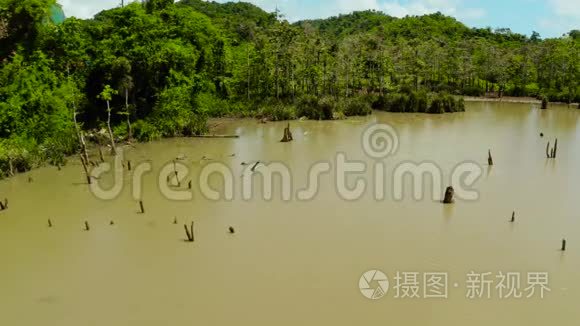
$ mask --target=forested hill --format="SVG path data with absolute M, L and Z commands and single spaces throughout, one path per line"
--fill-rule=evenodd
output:
M 394 18 L 380 12 L 366 11 L 327 19 L 288 23 L 281 13 L 268 13 L 251 4 L 240 2 L 222 4 L 197 0 L 148 0 L 101 12 L 92 19 L 53 19 L 56 0 L 0 0 L 0 170 L 4 175 L 28 169 L 47 160 L 59 163 L 68 154 L 78 151 L 82 130 L 111 129 L 114 140 L 125 139 L 149 140 L 164 137 L 205 133 L 209 116 L 256 116 L 274 120 L 298 118 L 333 119 L 369 113 L 371 109 L 407 112 L 441 113 L 462 110 L 462 103 L 457 96 L 486 94 L 545 97 L 553 101 L 578 102 L 580 73 L 580 31 L 559 38 L 542 40 L 537 33 L 528 38 L 505 29 L 474 29 L 439 13 L 416 17 Z

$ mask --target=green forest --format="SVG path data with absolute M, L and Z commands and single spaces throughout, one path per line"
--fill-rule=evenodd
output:
M 464 110 L 462 95 L 527 96 L 568 103 L 580 101 L 580 30 L 555 39 L 543 39 L 535 31 L 530 37 L 512 32 L 508 29 L 471 28 L 441 13 L 395 18 L 378 11 L 358 12 L 322 20 L 288 22 L 280 12 L 269 13 L 251 4 L 240 2 L 222 4 L 197 0 L 148 0 L 101 12 L 92 19 L 65 18 L 55 0 L 0 0 L 0 175 L 5 177 L 45 163 L 64 164 L 66 156 L 80 152 L 85 139 L 103 142 L 115 151 L 115 141 L 148 141 L 166 137 L 199 135 L 207 132 L 207 120 L 211 117 L 257 117 L 265 120 L 316 119 L 341 119 L 345 117 L 370 114 L 373 109 L 398 112 L 444 113 Z

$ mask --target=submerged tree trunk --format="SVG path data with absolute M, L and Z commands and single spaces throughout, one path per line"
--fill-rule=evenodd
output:
M 116 155 L 117 153 L 115 144 L 114 137 L 111 126 L 111 114 L 110 101 L 107 101 L 107 105 L 108 115 L 107 123 L 108 131 L 110 139 L 111 145 L 111 153 L 112 155 Z

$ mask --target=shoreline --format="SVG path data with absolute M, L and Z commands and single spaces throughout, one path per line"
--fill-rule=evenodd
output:
M 509 103 L 528 104 L 542 104 L 541 100 L 531 97 L 508 97 L 508 96 L 500 98 L 482 97 L 467 96 L 463 96 L 465 102 L 497 102 L 495 103 L 503 102 Z M 563 105 L 571 105 L 569 106 L 579 105 L 579 103 L 570 103 L 570 104 L 563 102 L 549 102 L 550 104 Z

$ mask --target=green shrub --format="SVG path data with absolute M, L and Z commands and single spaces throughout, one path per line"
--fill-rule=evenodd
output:
M 310 95 L 302 95 L 297 101 L 296 112 L 299 117 L 305 117 L 311 119 L 317 119 L 318 117 L 317 109 L 318 105 L 318 101 L 317 97 Z
M 475 86 L 465 86 L 462 90 L 462 94 L 467 96 L 480 97 L 485 95 L 485 89 L 479 87 L 479 86 L 473 85 Z
M 439 95 L 434 98 L 433 98 L 429 107 L 427 111 L 427 113 L 432 114 L 440 114 L 445 113 L 444 105 L 444 101 L 441 96 L 440 97 Z
M 350 98 L 345 100 L 341 103 L 341 111 L 346 117 L 353 116 L 364 116 L 368 115 L 372 113 L 372 108 L 369 102 L 365 98 L 361 97 L 354 98 Z
M 163 137 L 186 136 L 198 135 L 207 131 L 207 115 L 206 111 L 201 111 L 207 108 L 197 108 L 195 100 L 192 95 L 192 89 L 187 85 L 181 85 L 179 86 L 169 87 L 162 91 L 158 100 L 155 106 L 151 118 L 147 120 L 155 125 L 156 129 L 160 132 Z
M 157 140 L 163 137 L 161 133 L 153 124 L 143 120 L 139 120 L 132 124 L 133 129 L 133 133 L 136 140 L 143 142 L 147 142 Z
M 332 120 L 334 116 L 334 112 L 335 112 L 337 108 L 337 103 L 336 101 L 333 97 L 327 96 L 322 98 L 318 101 L 318 108 L 317 112 L 318 116 L 317 119 L 320 120 Z
M 329 96 L 318 99 L 317 97 L 310 95 L 306 95 L 301 97 L 297 100 L 296 111 L 298 117 L 305 117 L 309 119 L 316 120 L 332 120 L 335 112 L 337 108 L 336 100 L 332 97 Z
M 258 118 L 267 119 L 271 121 L 278 121 L 293 120 L 297 118 L 295 106 L 289 105 L 282 103 L 278 103 L 276 104 L 266 104 L 261 107 L 257 115 Z

